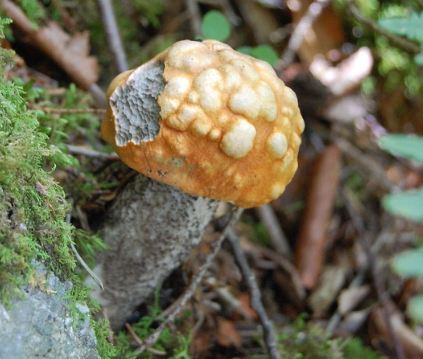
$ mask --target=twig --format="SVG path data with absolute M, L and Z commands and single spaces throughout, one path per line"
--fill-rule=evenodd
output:
M 103 114 L 107 111 L 106 110 L 102 108 L 89 108 L 85 109 L 71 108 L 55 108 L 39 106 L 30 106 L 30 108 L 34 110 L 38 110 L 42 111 L 46 113 L 61 114 L 79 114 L 88 113 Z
M 88 157 L 99 158 L 107 160 L 118 160 L 119 158 L 117 154 L 113 153 L 110 154 L 99 152 L 95 150 L 81 146 L 71 145 L 67 145 L 67 147 L 70 153 L 74 154 L 81 155 Z
M 356 163 L 366 174 L 371 173 L 374 178 L 376 179 L 378 184 L 385 189 L 392 191 L 395 187 L 387 178 L 384 170 L 380 164 L 372 159 L 363 151 L 362 151 L 355 146 L 351 144 L 348 140 L 344 139 L 341 134 L 337 133 L 332 137 L 337 146 L 340 148 L 344 155 L 348 157 Z
M 138 346 L 144 345 L 142 340 L 136 333 L 130 324 L 126 323 L 125 326 L 129 334 L 134 340 Z M 163 356 L 166 355 L 166 352 L 160 351 L 152 348 L 148 348 L 147 350 L 154 354 L 159 356 Z
M 196 289 L 201 282 L 204 276 L 214 260 L 220 249 L 229 229 L 238 219 L 243 210 L 233 207 L 228 219 L 223 224 L 219 226 L 221 234 L 217 240 L 212 243 L 210 252 L 205 259 L 203 264 L 195 275 L 186 291 L 185 291 L 171 307 L 166 310 L 167 316 L 154 332 L 144 340 L 142 345 L 133 353 L 135 354 L 140 354 L 156 343 L 164 329 L 177 318 L 176 317 L 192 297 Z
M 95 100 L 98 106 L 104 108 L 107 106 L 106 94 L 105 93 L 97 84 L 93 83 L 90 86 L 89 84 L 88 90 L 91 94 Z
M 73 252 L 78 261 L 87 272 L 99 286 L 102 290 L 104 290 L 104 286 L 101 280 L 91 269 L 88 265 L 79 254 L 75 247 L 72 241 L 70 245 Z
M 404 359 L 406 358 L 401 344 L 394 330 L 391 315 L 388 310 L 389 303 L 389 299 L 386 294 L 386 290 L 377 270 L 377 254 L 381 246 L 386 239 L 385 233 L 380 233 L 372 243 L 369 241 L 369 237 L 365 232 L 366 228 L 363 218 L 352 203 L 352 197 L 349 196 L 349 192 L 345 192 L 346 206 L 352 221 L 358 233 L 359 242 L 364 249 L 367 256 L 367 265 L 357 275 L 356 281 L 360 282 L 360 277 L 365 274 L 368 270 L 371 272 L 378 299 L 382 306 L 382 315 L 386 325 L 388 334 L 395 347 L 396 355 L 397 359 Z M 337 323 L 337 318 L 333 318 L 334 322 L 331 323 L 331 330 Z
M 348 5 L 348 9 L 352 16 L 358 21 L 362 23 L 374 31 L 382 35 L 388 39 L 391 43 L 405 51 L 414 54 L 420 53 L 420 47 L 416 44 L 404 38 L 398 36 L 384 29 L 378 25 L 371 19 L 361 14 L 359 10 L 356 6 L 353 0 L 349 0 L 347 3 Z
M 304 15 L 298 23 L 293 32 L 291 36 L 288 44 L 286 48 L 281 57 L 278 68 L 284 68 L 290 64 L 293 60 L 296 53 L 300 47 L 303 41 L 304 37 L 311 27 L 322 11 L 330 2 L 329 0 L 317 0 L 311 3 Z
M 186 5 L 190 18 L 191 29 L 194 36 L 195 37 L 201 34 L 201 15 L 197 0 L 185 0 Z
M 275 359 L 280 359 L 280 355 L 278 351 L 276 337 L 272 323 L 268 317 L 261 299 L 261 294 L 257 283 L 255 277 L 250 268 L 247 260 L 240 246 L 239 239 L 232 229 L 229 229 L 227 237 L 230 244 L 237 264 L 242 274 L 244 280 L 247 286 L 251 296 L 251 306 L 256 312 L 263 328 L 263 335 L 265 344 L 270 358 Z
M 388 309 L 389 301 L 384 284 L 380 276 L 376 266 L 376 257 L 374 252 L 371 247 L 368 236 L 363 236 L 362 242 L 365 247 L 371 272 L 373 279 L 374 285 L 379 302 L 382 304 L 382 314 L 387 327 L 388 334 L 390 338 L 394 344 L 397 359 L 406 359 L 405 353 L 403 348 L 394 330 L 390 312 Z
M 88 265 L 80 255 L 77 250 L 73 242 L 71 240 L 70 245 L 71 249 L 75 256 L 78 261 L 87 272 L 101 289 L 104 290 L 104 286 L 102 282 L 98 277 L 90 268 Z M 66 215 L 66 221 L 69 225 L 71 222 L 71 215 L 70 213 Z
M 98 0 L 99 5 L 102 17 L 103 25 L 106 31 L 108 41 L 110 50 L 113 56 L 116 67 L 119 72 L 123 72 L 127 70 L 128 66 L 125 51 L 121 39 L 114 12 L 113 7 L 111 0 Z
M 268 229 L 272 244 L 275 250 L 279 253 L 288 257 L 291 257 L 292 255 L 287 239 L 273 210 L 273 208 L 267 204 L 260 207 L 256 210 L 258 215 L 260 219 L 266 227 Z

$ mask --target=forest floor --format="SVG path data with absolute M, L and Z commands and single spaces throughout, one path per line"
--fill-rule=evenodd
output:
M 269 322 L 252 303 L 258 300 L 271 320 L 281 358 L 423 358 L 423 328 L 407 310 L 409 301 L 423 289 L 422 279 L 400 276 L 393 268 L 393 257 L 416 246 L 423 234 L 422 223 L 392 216 L 386 194 L 419 188 L 423 184 L 422 165 L 390 154 L 380 147 L 380 136 L 393 132 L 423 134 L 422 72 L 413 60 L 418 44 L 390 33 L 379 25 L 380 18 L 423 11 L 420 1 L 334 1 L 230 0 L 114 1 L 114 10 L 126 59 L 119 61 L 107 35 L 111 24 L 101 18 L 96 2 L 76 1 L 0 1 L 0 14 L 13 19 L 1 46 L 16 51 L 13 62 L 6 70 L 6 78 L 23 84 L 28 109 L 37 113 L 37 118 L 51 145 L 63 151 L 63 161 L 49 170 L 64 189 L 76 235 L 75 242 L 89 266 L 101 241 L 94 235 L 108 206 L 133 174 L 100 138 L 99 128 L 104 112 L 104 92 L 112 78 L 128 63 L 130 68 L 137 66 L 177 40 L 203 38 L 213 35 L 216 28 L 228 26 L 231 30 L 224 40 L 230 45 L 270 62 L 282 80 L 296 92 L 306 125 L 302 140 L 298 171 L 283 195 L 269 205 L 244 211 L 198 286 L 191 288 L 190 299 L 177 316 L 138 357 L 210 358 L 265 357 L 270 340 L 261 336 Z M 169 307 L 186 292 L 192 277 L 201 269 L 215 235 L 207 235 L 189 260 L 168 279 L 149 305 L 144 305 L 122 332 L 108 337 L 119 349 L 118 357 L 131 357 L 171 311 Z M 237 261 L 245 257 L 235 254 L 240 247 L 248 260 L 247 270 L 255 274 L 259 292 L 246 283 Z M 226 20 L 214 23 L 208 29 L 205 15 L 217 10 Z M 42 194 L 45 189 L 40 182 L 36 191 Z

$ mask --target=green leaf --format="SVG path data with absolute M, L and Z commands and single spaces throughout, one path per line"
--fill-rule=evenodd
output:
M 271 65 L 274 66 L 278 60 L 280 58 L 279 57 L 276 51 L 269 45 L 264 44 L 253 48 L 251 52 L 251 55 L 256 58 L 267 62 Z
M 407 308 L 409 314 L 411 318 L 418 322 L 423 323 L 423 295 L 418 295 L 420 296 L 413 297 L 409 302 Z
M 423 12 L 419 14 L 413 13 L 409 17 L 397 18 L 388 18 L 379 20 L 379 25 L 387 30 L 396 34 L 405 36 L 410 39 L 416 41 L 423 42 Z
M 423 50 L 418 54 L 416 55 L 414 59 L 416 64 L 420 66 L 423 66 Z
M 238 48 L 237 47 L 237 51 L 244 54 L 252 56 L 253 47 L 249 46 L 243 46 Z
M 379 141 L 379 145 L 384 149 L 392 153 L 392 154 L 404 157 L 418 161 L 423 163 L 423 137 L 419 136 L 412 135 L 396 134 L 390 134 L 382 137 Z
M 405 251 L 394 257 L 392 261 L 392 266 L 395 272 L 404 277 L 408 277 L 423 276 L 423 248 Z
M 389 212 L 394 215 L 402 216 L 410 220 L 419 222 L 423 221 L 423 186 L 421 189 L 386 195 L 383 199 L 382 203 L 384 208 Z
M 202 29 L 202 34 L 204 38 L 217 40 L 221 41 L 225 41 L 229 37 L 231 29 L 230 25 L 228 21 L 224 15 L 221 12 L 214 10 L 207 12 L 203 18 L 201 27 Z

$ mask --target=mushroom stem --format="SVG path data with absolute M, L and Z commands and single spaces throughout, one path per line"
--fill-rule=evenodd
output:
M 104 290 L 95 289 L 93 295 L 107 311 L 111 324 L 114 329 L 120 328 L 131 315 L 137 306 L 142 303 L 151 295 L 155 288 L 159 287 L 167 276 L 186 259 L 192 248 L 199 243 L 205 228 L 211 220 L 219 202 L 214 200 L 201 197 L 194 197 L 167 185 L 159 183 L 146 177 L 139 175 L 126 186 L 110 209 L 101 232 L 102 236 L 108 247 L 101 257 L 95 271 L 104 284 Z

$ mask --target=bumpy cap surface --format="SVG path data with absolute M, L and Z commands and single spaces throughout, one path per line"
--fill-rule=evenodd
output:
M 300 136 L 304 128 L 304 122 L 300 113 L 295 93 L 278 78 L 271 66 L 266 63 L 235 51 L 229 46 L 216 41 L 195 42 L 186 40 L 178 42 L 149 62 L 136 69 L 119 75 L 108 88 L 109 108 L 102 126 L 102 135 L 116 150 L 123 162 L 139 172 L 191 194 L 231 202 L 241 207 L 252 207 L 261 205 L 279 197 L 297 170 L 297 156 L 300 144 Z

